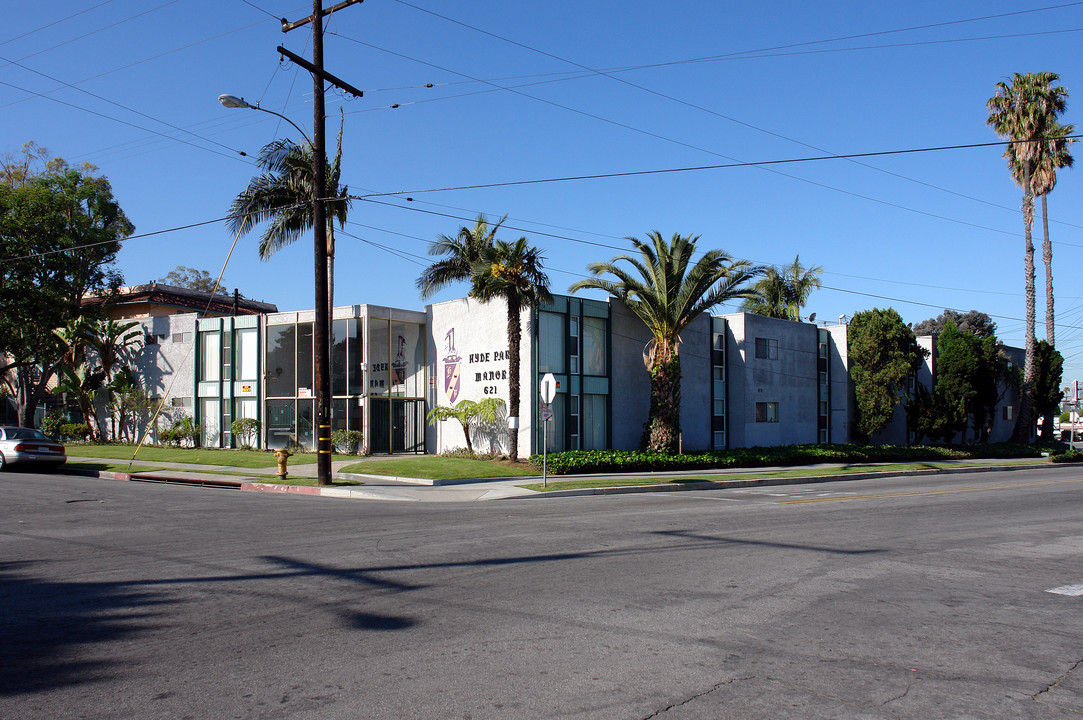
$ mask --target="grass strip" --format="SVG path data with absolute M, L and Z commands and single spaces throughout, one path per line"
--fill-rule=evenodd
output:
M 557 490 L 564 490 L 694 483 L 699 482 L 719 482 L 844 475 L 873 472 L 880 473 L 895 473 L 916 470 L 939 470 L 989 466 L 991 463 L 941 463 L 927 462 L 920 463 L 856 465 L 830 468 L 809 468 L 780 471 L 676 476 L 607 477 L 603 476 L 563 481 L 549 481 L 546 488 L 541 483 L 523 484 L 523 488 L 543 492 Z M 1047 464 L 1047 459 L 1038 459 L 1027 462 L 1016 462 L 1011 465 L 1024 465 Z
M 527 465 L 526 469 L 484 460 L 435 456 L 419 456 L 384 460 L 372 460 L 353 464 L 343 468 L 340 472 L 440 480 L 476 478 L 515 477 L 527 477 L 536 475 L 537 471 Z
M 165 462 L 251 468 L 273 468 L 277 465 L 272 452 L 264 450 L 215 449 L 211 448 L 183 448 L 144 446 L 137 450 L 135 445 L 67 444 L 67 453 L 71 456 L 115 459 L 129 461 L 135 453 L 136 459 L 146 462 Z M 298 453 L 289 458 L 289 464 L 308 464 L 316 462 L 316 453 Z

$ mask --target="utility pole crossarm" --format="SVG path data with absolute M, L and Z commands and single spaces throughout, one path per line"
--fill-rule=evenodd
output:
M 297 21 L 291 22 L 284 18 L 280 19 L 282 26 L 282 32 L 285 33 L 312 22 L 314 15 Z M 325 17 L 337 11 L 345 8 L 351 5 L 363 2 L 365 0 L 345 0 L 336 5 L 322 10 L 321 17 Z
M 323 69 L 318 67 L 312 63 L 279 45 L 277 51 L 314 75 L 357 97 L 363 97 L 363 92 Z

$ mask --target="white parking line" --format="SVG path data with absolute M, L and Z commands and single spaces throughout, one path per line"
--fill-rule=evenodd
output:
M 1063 586 L 1047 590 L 1050 593 L 1072 596 L 1083 596 L 1083 583 L 1080 584 Z

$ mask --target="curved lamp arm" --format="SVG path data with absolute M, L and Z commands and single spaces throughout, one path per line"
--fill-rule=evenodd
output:
M 311 146 L 312 142 L 301 127 L 300 127 L 289 118 L 279 113 L 261 107 L 257 104 L 253 104 L 249 103 L 242 98 L 228 94 L 223 94 L 218 97 L 219 101 L 224 107 L 232 109 L 237 108 L 244 108 L 257 110 L 274 115 L 284 120 L 294 127 Z

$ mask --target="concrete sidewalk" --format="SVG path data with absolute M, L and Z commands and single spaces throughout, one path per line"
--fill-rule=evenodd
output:
M 541 476 L 486 479 L 462 479 L 443 482 L 410 478 L 341 473 L 341 469 L 358 462 L 358 458 L 332 462 L 333 478 L 355 480 L 365 485 L 321 487 L 278 484 L 259 475 L 274 475 L 274 467 L 253 469 L 236 467 L 157 462 L 151 464 L 169 469 L 133 473 L 68 469 L 72 473 L 125 481 L 164 482 L 249 491 L 312 495 L 327 497 L 410 502 L 464 502 L 529 497 L 548 498 L 653 492 L 698 491 L 726 488 L 803 484 L 864 479 L 881 475 L 875 470 L 846 474 L 833 474 L 825 471 L 846 468 L 846 464 L 826 464 L 792 467 L 736 468 L 727 469 L 649 473 L 605 474 L 606 478 L 621 479 L 696 476 L 718 476 L 714 481 L 676 484 L 629 485 L 543 492 L 525 489 L 520 485 L 542 483 Z M 1035 464 L 1034 459 L 936 461 L 936 465 L 948 465 L 948 469 L 920 467 L 928 463 L 913 463 L 914 469 L 890 471 L 893 476 L 923 474 L 1020 470 L 1047 467 L 1045 463 Z M 824 475 L 727 479 L 731 476 L 768 475 L 797 469 L 802 470 L 825 470 Z M 289 476 L 316 477 L 316 464 L 290 465 Z M 568 475 L 548 478 L 553 482 L 600 477 L 596 475 Z M 85 458 L 74 456 L 68 459 L 75 462 L 102 462 L 103 458 Z M 901 463 L 882 463 L 896 466 Z

